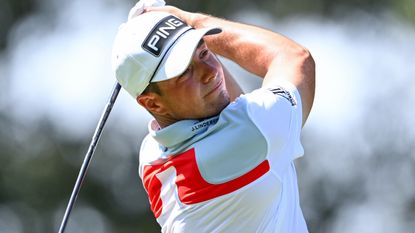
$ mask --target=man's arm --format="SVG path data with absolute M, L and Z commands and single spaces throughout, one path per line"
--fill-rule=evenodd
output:
M 309 51 L 295 42 L 277 33 L 258 27 L 234 22 L 198 13 L 187 12 L 174 7 L 168 6 L 169 7 L 151 8 L 147 10 L 160 10 L 167 11 L 177 16 L 195 28 L 212 27 L 221 27 L 223 31 L 217 35 L 207 36 L 204 39 L 208 46 L 213 52 L 229 59 L 235 62 L 248 71 L 264 78 L 262 85 L 266 87 L 274 87 L 278 80 L 287 80 L 296 86 L 300 93 L 302 102 L 303 125 L 307 119 L 313 104 L 315 87 L 315 63 Z

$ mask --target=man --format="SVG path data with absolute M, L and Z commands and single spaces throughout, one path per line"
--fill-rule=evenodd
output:
M 198 13 L 191 13 L 170 6 L 147 8 L 145 13 L 132 18 L 121 27 L 114 44 L 114 67 L 118 81 L 154 118 L 149 124 L 149 134 L 141 143 L 139 173 L 149 197 L 151 208 L 163 232 L 308 232 L 300 206 L 296 173 L 293 161 L 304 154 L 299 135 L 313 104 L 315 67 L 313 59 L 307 50 L 293 41 L 278 34 L 261 28 L 229 21 Z M 235 62 L 245 69 L 263 78 L 262 88 L 239 96 L 238 86 L 223 68 L 216 55 L 225 57 Z

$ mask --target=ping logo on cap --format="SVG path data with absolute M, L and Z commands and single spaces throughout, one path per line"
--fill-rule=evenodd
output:
M 173 37 L 183 28 L 187 26 L 184 22 L 177 18 L 173 16 L 168 16 L 160 21 L 152 30 L 142 44 L 142 48 L 153 55 L 157 57 L 160 55 L 164 48 Z

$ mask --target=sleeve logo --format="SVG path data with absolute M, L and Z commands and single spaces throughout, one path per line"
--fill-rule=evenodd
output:
M 278 88 L 268 89 L 275 94 L 280 96 L 286 99 L 290 102 L 292 106 L 295 106 L 297 104 L 295 99 L 292 96 L 290 92 L 286 90 L 281 87 L 276 87 Z

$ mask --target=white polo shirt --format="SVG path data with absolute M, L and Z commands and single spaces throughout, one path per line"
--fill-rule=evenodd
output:
M 267 232 L 300 233 L 308 232 L 306 224 L 300 207 L 296 172 L 293 161 L 304 154 L 300 139 L 302 123 L 302 113 L 301 100 L 298 92 L 292 84 L 284 82 L 272 89 L 263 88 L 241 96 L 225 108 L 219 115 L 202 121 L 192 120 L 184 120 L 157 131 L 153 130 L 150 121 L 149 134 L 143 141 L 140 152 L 139 174 L 148 193 L 152 211 L 161 227 L 162 232 L 216 233 Z

